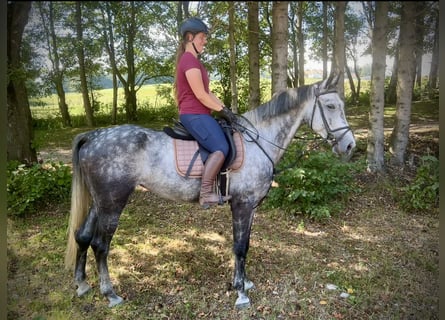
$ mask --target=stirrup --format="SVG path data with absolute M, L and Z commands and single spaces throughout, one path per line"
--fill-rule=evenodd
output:
M 226 202 L 230 200 L 232 197 L 229 195 L 227 196 L 223 196 L 219 194 L 216 194 L 214 195 L 218 197 L 218 201 L 207 202 L 201 203 L 200 204 L 203 209 L 209 209 L 211 206 L 222 205 Z

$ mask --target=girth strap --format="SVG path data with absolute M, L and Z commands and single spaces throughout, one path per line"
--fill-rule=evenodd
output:
M 188 178 L 195 162 L 200 153 L 198 147 L 198 149 L 194 154 L 189 165 L 188 169 L 187 169 L 185 177 Z

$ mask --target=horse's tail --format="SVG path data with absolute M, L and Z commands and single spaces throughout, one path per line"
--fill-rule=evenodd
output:
M 75 266 L 77 251 L 77 244 L 75 238 L 75 233 L 86 218 L 91 200 L 91 196 L 85 183 L 84 178 L 79 162 L 79 150 L 83 144 L 87 141 L 88 137 L 87 133 L 76 136 L 73 142 L 72 153 L 72 172 L 73 170 L 72 178 L 71 201 L 71 208 L 68 229 L 68 239 L 65 258 L 65 266 L 67 269 L 71 269 Z

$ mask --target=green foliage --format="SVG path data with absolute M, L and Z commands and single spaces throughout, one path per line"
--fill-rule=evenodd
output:
M 142 124 L 147 124 L 152 123 L 158 121 L 169 121 L 173 118 L 178 118 L 178 108 L 170 106 L 152 107 L 147 103 L 140 106 L 138 110 L 138 121 Z
M 144 125 L 157 121 L 168 122 L 173 118 L 178 118 L 178 111 L 176 106 L 166 105 L 155 107 L 148 101 L 144 101 L 138 104 L 137 116 L 138 116 L 137 124 Z M 63 128 L 60 112 L 54 112 L 48 108 L 45 116 L 43 111 L 40 112 L 40 117 L 34 117 L 32 123 L 34 129 L 51 130 L 58 130 Z M 111 123 L 111 114 L 112 108 L 111 104 L 98 102 L 96 106 L 98 109 L 94 115 L 96 126 L 109 126 Z M 86 126 L 86 118 L 84 114 L 80 115 L 71 115 L 71 120 L 73 127 L 77 128 Z M 118 107 L 116 120 L 118 125 L 128 123 L 125 113 L 123 106 Z
M 363 105 L 369 105 L 370 101 L 370 91 L 368 90 L 365 91 L 360 93 L 358 100 L 358 104 Z
M 439 160 L 433 156 L 423 156 L 421 159 L 422 163 L 417 170 L 415 178 L 410 184 L 402 189 L 403 194 L 401 198 L 401 203 L 404 208 L 410 211 L 419 210 L 430 210 L 437 208 L 439 200 Z
M 364 164 L 359 162 L 355 163 L 351 163 L 343 162 L 330 152 L 310 151 L 300 159 L 296 167 L 283 171 L 275 177 L 278 187 L 271 189 L 265 203 L 265 208 L 280 208 L 291 214 L 304 213 L 317 220 L 321 220 L 329 217 L 343 208 L 348 194 L 358 190 L 354 183 L 354 174 L 359 170 L 364 169 Z M 284 157 L 282 163 L 286 164 L 293 160 L 288 157 L 295 157 L 295 152 L 288 152 Z M 289 149 L 294 149 L 299 147 L 294 144 L 289 147 Z
M 62 163 L 49 162 L 27 166 L 15 161 L 10 161 L 7 167 L 7 205 L 8 213 L 15 215 L 22 215 L 28 213 L 32 213 L 45 206 L 69 199 L 71 187 L 71 171 L 70 167 Z

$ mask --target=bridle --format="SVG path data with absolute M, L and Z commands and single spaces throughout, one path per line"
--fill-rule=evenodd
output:
M 313 123 L 315 111 L 318 105 L 321 117 L 326 131 L 327 131 L 327 135 L 325 139 L 327 141 L 333 146 L 337 144 L 341 141 L 348 131 L 351 131 L 351 128 L 349 126 L 345 126 L 335 129 L 331 129 L 327 120 L 320 101 L 318 97 L 325 94 L 334 93 L 338 92 L 335 90 L 329 90 L 320 92 L 318 88 L 315 88 L 315 94 L 316 98 L 314 104 L 310 124 L 311 129 L 315 131 L 313 128 Z M 337 139 L 333 133 L 341 130 L 345 130 Z

